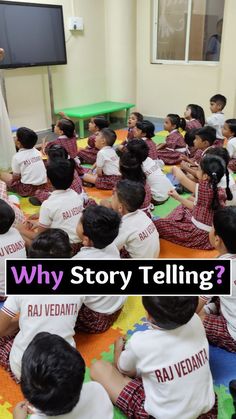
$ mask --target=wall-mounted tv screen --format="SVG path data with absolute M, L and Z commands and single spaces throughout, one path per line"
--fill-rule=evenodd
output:
M 4 48 L 5 52 L 4 60 L 0 64 L 0 68 L 12 68 L 63 64 L 67 64 L 62 6 L 55 5 L 26 3 L 7 1 L 0 1 L 0 48 Z

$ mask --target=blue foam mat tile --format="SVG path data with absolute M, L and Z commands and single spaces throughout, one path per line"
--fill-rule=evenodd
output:
M 213 377 L 214 383 L 217 386 L 223 385 L 228 388 L 229 383 L 232 379 L 236 379 L 236 353 L 231 353 L 221 348 L 210 345 L 210 365 Z

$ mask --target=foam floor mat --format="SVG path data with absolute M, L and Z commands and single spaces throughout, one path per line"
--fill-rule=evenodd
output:
M 146 326 L 144 322 L 145 318 L 145 312 L 142 306 L 140 297 L 128 297 L 120 316 L 110 329 L 105 333 L 98 335 L 91 335 L 80 333 L 75 336 L 77 347 L 84 358 L 87 366 L 86 371 L 85 381 L 90 380 L 89 371 L 90 367 L 93 362 L 98 359 L 103 359 L 109 361 L 113 361 L 113 344 L 116 339 L 123 334 L 130 336 L 136 331 L 145 330 Z M 231 379 L 236 378 L 236 356 L 218 348 L 210 347 L 210 359 L 211 367 L 214 379 L 215 389 L 218 395 L 219 401 L 219 419 L 230 419 L 233 411 L 233 405 L 228 389 L 228 384 Z M 17 402 L 23 399 L 19 386 L 12 380 L 7 372 L 0 368 L 0 419 L 12 419 L 12 412 L 13 408 Z M 160 257 L 165 258 L 211 258 L 217 255 L 217 251 L 207 251 L 191 249 L 176 245 L 165 240 L 161 240 L 161 248 Z M 167 215 L 174 208 L 179 204 L 171 198 L 166 203 L 155 208 L 154 214 L 162 217 Z M 87 193 L 98 202 L 103 198 L 110 198 L 112 192 L 97 190 L 94 188 L 86 188 Z M 27 198 L 21 198 L 21 209 L 28 215 L 39 212 L 39 207 L 32 206 L 29 202 Z M 117 130 L 118 142 L 126 138 L 127 130 Z M 156 135 L 155 140 L 158 143 L 163 141 L 167 133 L 163 131 Z M 114 408 L 114 419 L 125 418 L 118 410 Z M 85 147 L 87 143 L 87 139 L 78 140 L 78 147 Z M 171 168 L 165 167 L 166 172 L 169 172 Z

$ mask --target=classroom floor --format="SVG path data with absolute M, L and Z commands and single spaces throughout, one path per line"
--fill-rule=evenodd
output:
M 99 335 L 77 334 L 75 338 L 78 348 L 85 360 L 87 367 L 85 381 L 90 380 L 89 369 L 92 363 L 97 359 L 101 359 L 109 361 L 113 361 L 113 343 L 117 338 L 123 334 L 130 336 L 136 331 L 145 330 L 146 326 L 143 321 L 145 314 L 142 306 L 140 297 L 129 297 L 119 318 L 107 332 Z M 218 419 L 230 419 L 233 412 L 233 405 L 231 397 L 228 390 L 228 384 L 231 379 L 235 379 L 236 363 L 236 355 L 215 347 L 210 347 L 210 361 L 216 392 L 219 400 L 219 410 Z M 20 390 L 20 386 L 16 384 L 2 368 L 0 368 L 0 419 L 12 419 L 12 410 L 16 403 L 23 398 Z M 205 251 L 189 249 L 161 240 L 161 250 L 160 257 L 165 258 L 211 258 L 216 256 L 216 251 Z M 154 214 L 163 217 L 179 204 L 171 198 L 166 203 L 155 208 Z M 111 196 L 111 191 L 99 191 L 94 188 L 86 188 L 88 194 L 98 202 L 102 198 Z M 25 213 L 29 215 L 35 213 L 38 207 L 35 207 L 30 204 L 27 198 L 21 198 L 21 207 Z M 125 138 L 127 130 L 118 130 L 117 133 L 119 141 Z M 155 140 L 157 143 L 162 141 L 165 136 L 165 132 L 159 132 Z M 118 410 L 114 408 L 114 419 L 125 418 Z M 78 140 L 79 147 L 84 147 L 86 144 L 86 140 Z M 170 169 L 166 167 L 167 173 Z

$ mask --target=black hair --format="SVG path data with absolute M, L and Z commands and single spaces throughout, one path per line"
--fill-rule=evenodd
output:
M 132 181 L 136 181 L 145 184 L 146 180 L 146 176 L 142 169 L 141 163 L 139 162 L 135 156 L 128 151 L 127 151 L 123 153 L 122 154 L 120 160 L 120 172 L 123 180 L 124 179 L 128 179 Z
M 216 129 L 210 126 L 204 126 L 203 128 L 199 128 L 195 133 L 195 137 L 197 135 L 203 140 L 201 141 L 206 141 L 210 144 L 208 145 L 213 145 L 216 139 Z
M 113 146 L 114 142 L 115 143 L 117 136 L 114 130 L 113 130 L 109 128 L 103 128 L 100 132 L 105 139 L 107 146 Z
M 5 234 L 10 228 L 14 222 L 15 220 L 15 213 L 11 206 L 6 202 L 4 200 L 0 199 L 0 234 Z
M 220 204 L 218 196 L 218 184 L 224 175 L 225 173 L 225 169 L 226 169 L 224 160 L 220 157 L 213 155 L 204 155 L 204 156 L 200 161 L 200 166 L 203 172 L 203 173 L 208 175 L 210 179 L 210 181 L 209 181 L 212 186 L 213 192 L 213 198 L 212 202 L 211 207 L 214 211 L 218 209 L 220 206 Z
M 155 127 L 153 123 L 147 120 L 142 120 L 144 121 L 137 122 L 136 127 L 142 131 L 145 135 L 146 138 L 150 139 L 155 136 Z
M 125 180 L 120 180 L 116 185 L 116 189 L 115 189 L 119 200 L 126 208 L 128 212 L 133 212 L 140 208 L 142 205 L 144 201 L 145 195 L 145 188 L 143 184 L 139 182 L 132 181 L 127 179 L 123 179 Z
M 229 153 L 228 152 L 226 148 L 216 146 L 217 147 L 212 146 L 214 147 L 211 147 L 206 150 L 205 155 L 213 155 L 221 157 L 224 160 L 226 169 L 225 168 L 226 182 L 226 191 L 227 199 L 232 201 L 233 197 L 230 187 L 229 189 L 229 175 L 228 166 L 230 159 Z
M 193 118 L 199 121 L 203 127 L 205 124 L 205 115 L 204 111 L 202 107 L 196 104 L 190 104 L 186 107 L 191 109 L 191 114 L 192 118 Z
M 236 238 L 235 240 L 236 234 L 236 206 L 225 206 L 227 207 L 221 208 L 214 213 L 213 220 L 213 224 L 215 231 L 216 235 L 218 235 L 222 240 L 228 252 L 234 254 L 236 253 Z
M 66 160 L 60 159 L 59 159 L 55 161 L 50 161 L 48 165 L 47 166 L 47 175 L 50 181 L 55 189 L 60 189 L 65 190 L 71 187 L 74 177 L 75 163 L 73 159 Z
M 236 135 L 236 119 L 229 119 L 224 122 L 227 123 L 229 127 L 229 128 L 234 135 L 235 137 Z
M 68 153 L 66 149 L 62 146 L 58 144 L 54 144 L 51 146 L 49 145 L 45 150 L 47 154 L 50 161 L 55 161 L 59 159 L 68 159 Z
M 31 258 L 71 258 L 71 247 L 69 237 L 67 233 L 63 230 L 58 228 L 50 228 L 42 232 L 35 237 L 28 251 L 28 257 Z
M 81 221 L 83 228 L 84 233 L 93 243 L 95 248 L 102 249 L 106 247 L 112 243 L 118 235 L 121 219 L 117 212 L 109 208 L 104 207 L 99 205 L 95 206 L 91 205 L 84 210 L 80 221 Z
M 100 130 L 104 129 L 105 128 L 109 127 L 109 121 L 105 119 L 106 118 L 102 116 L 99 116 L 92 118 L 94 123 L 98 128 Z
M 28 128 L 24 127 L 21 127 L 17 129 L 16 136 L 18 140 L 25 149 L 32 149 L 35 145 L 37 143 L 38 137 L 36 133 L 32 130 Z
M 56 416 L 69 413 L 77 404 L 79 400 L 85 373 L 85 363 L 79 352 L 64 339 L 58 335 L 45 332 L 41 332 L 36 335 L 26 349 L 22 357 L 21 378 L 21 389 L 25 398 L 37 409 L 48 416 Z
M 69 138 L 73 138 L 75 134 L 75 125 L 73 121 L 69 119 L 61 119 L 57 121 L 57 126 L 61 129 L 59 130 L 63 131 L 64 135 Z
M 137 122 L 142 122 L 143 120 L 143 115 L 141 113 L 137 112 L 131 112 L 131 115 L 135 115 L 136 119 L 137 117 Z
M 221 110 L 223 110 L 226 105 L 227 101 L 226 97 L 220 94 L 216 94 L 210 98 L 210 102 L 213 102 L 221 105 Z
M 186 127 L 186 122 L 185 118 L 181 118 L 179 115 L 175 114 L 169 114 L 168 113 L 167 118 L 169 118 L 171 122 L 171 124 L 176 126 L 176 129 L 182 128 L 184 131 Z
M 194 141 L 196 134 L 198 130 L 199 129 L 194 128 L 189 131 L 187 131 L 184 137 L 186 143 L 189 147 L 193 147 L 194 145 Z
M 133 139 L 128 142 L 126 147 L 128 151 L 129 152 L 142 164 L 147 158 L 149 154 L 149 149 L 145 141 L 141 139 Z
M 175 329 L 187 323 L 193 316 L 196 310 L 198 303 L 198 297 L 194 297 L 188 296 L 184 297 L 162 296 L 142 296 L 142 302 L 144 307 L 147 312 L 154 320 L 154 324 L 163 329 L 170 330 Z

